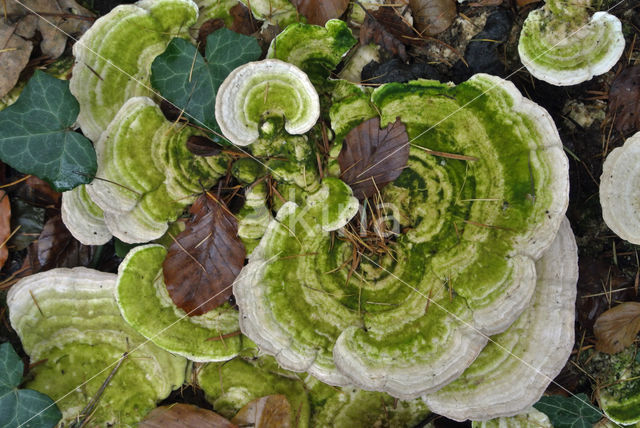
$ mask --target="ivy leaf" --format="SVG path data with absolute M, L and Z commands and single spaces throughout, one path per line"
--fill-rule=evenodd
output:
M 351 186 L 355 196 L 361 200 L 374 195 L 386 185 L 396 179 L 401 173 L 408 161 L 409 153 L 409 143 L 405 125 L 397 118 L 395 123 L 390 123 L 386 128 L 380 129 L 380 119 L 376 117 L 364 122 L 353 129 L 346 135 L 343 145 L 338 157 L 341 173 L 340 178 Z
M 220 201 L 214 199 L 212 195 L 206 193 L 198 198 L 189 210 L 192 216 L 187 222 L 185 230 L 179 234 L 171 245 L 163 264 L 164 278 L 167 290 L 174 303 L 190 316 L 203 314 L 227 301 L 232 294 L 231 285 L 242 268 L 244 264 L 246 254 L 244 246 L 237 236 L 238 224 L 236 219 Z
M 556 428 L 590 428 L 602 418 L 602 413 L 595 407 L 590 402 L 586 394 L 582 393 L 568 398 L 563 396 L 543 396 L 533 407 L 544 413 L 550 418 L 552 425 Z
M 32 174 L 47 181 L 58 191 L 66 191 L 92 180 L 97 168 L 96 155 L 93 146 L 87 138 L 71 130 L 79 112 L 79 105 L 68 89 L 70 83 L 55 78 L 41 71 L 37 70 L 16 102 L 0 112 L 0 159 L 18 171 L 28 174 Z
M 21 382 L 24 367 L 23 363 L 12 347 L 10 343 L 3 343 L 0 347 L 0 426 L 7 428 L 19 427 L 46 428 L 55 426 L 62 416 L 56 405 L 49 397 L 37 391 L 26 389 L 18 390 L 17 388 Z
M 617 353 L 621 351 L 632 344 L 640 331 L 640 302 L 624 302 L 619 305 L 612 308 L 606 311 L 599 316 L 594 325 L 594 333 L 596 337 L 596 349 L 601 352 L 612 354 Z
M 215 96 L 220 85 L 231 71 L 241 65 L 259 58 L 262 52 L 255 38 L 235 33 L 227 28 L 222 28 L 206 36 L 207 43 L 204 58 L 199 54 L 195 46 L 181 38 L 175 38 L 170 42 L 165 51 L 154 60 L 151 69 L 151 84 L 167 99 L 187 113 L 187 117 L 198 125 L 207 127 L 217 132 L 220 132 L 215 119 Z

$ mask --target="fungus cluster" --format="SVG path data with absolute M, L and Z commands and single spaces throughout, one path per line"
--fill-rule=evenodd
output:
M 573 306 L 577 273 L 577 249 L 565 215 L 568 202 L 568 162 L 553 121 L 546 111 L 521 95 L 513 84 L 491 75 L 478 75 L 456 86 L 428 80 L 385 84 L 373 90 L 328 77 L 356 41 L 343 21 L 328 21 L 325 27 L 291 23 L 272 43 L 267 59 L 242 65 L 228 75 L 216 94 L 215 119 L 227 140 L 255 157 L 235 159 L 228 155 L 196 156 L 186 148 L 187 139 L 202 132 L 168 122 L 148 91 L 127 79 L 122 70 L 147 83 L 151 63 L 174 36 L 189 37 L 189 26 L 198 19 L 198 7 L 190 0 L 142 0 L 134 5 L 118 7 L 97 22 L 75 47 L 78 62 L 72 86 L 81 103 L 80 125 L 95 142 L 99 168 L 94 182 L 63 195 L 63 218 L 69 229 L 84 243 L 99 244 L 114 236 L 128 243 L 144 243 L 160 238 L 199 192 L 214 185 L 226 173 L 247 186 L 245 203 L 238 215 L 238 234 L 250 251 L 249 259 L 232 286 L 240 313 L 227 303 L 203 315 L 189 317 L 169 298 L 161 269 L 168 250 L 158 243 L 135 247 L 124 259 L 116 276 L 75 270 L 32 279 L 52 283 L 44 310 L 52 316 L 41 320 L 25 296 L 27 280 L 10 294 L 11 318 L 32 358 L 49 357 L 40 372 L 53 374 L 61 351 L 50 344 L 60 334 L 81 358 L 93 358 L 85 342 L 109 348 L 83 369 L 89 371 L 124 352 L 123 336 L 143 345 L 151 361 L 140 358 L 150 377 L 138 383 L 149 391 L 130 401 L 145 410 L 183 381 L 185 361 L 209 362 L 196 377 L 210 400 L 223 412 L 232 413 L 252 399 L 274 392 L 287 395 L 302 427 L 315 419 L 317 426 L 351 426 L 355 412 L 370 411 L 372 425 L 381 419 L 373 403 L 407 400 L 385 417 L 406 425 L 427 414 L 425 405 L 450 418 L 484 420 L 527 411 L 566 362 L 573 340 Z M 353 128 L 374 117 L 385 127 L 399 120 L 407 130 L 408 161 L 399 176 L 363 205 L 354 194 L 335 159 Z M 372 252 L 347 237 L 347 225 L 378 202 L 386 219 L 397 224 L 383 251 Z M 152 362 L 170 366 L 158 387 Z M 286 1 L 274 2 L 270 17 L 276 20 L 281 2 L 283 20 L 288 19 Z M 44 336 L 31 337 L 29 322 L 48 326 Z M 261 358 L 244 358 L 243 352 L 254 341 Z M 330 144 L 324 165 L 317 147 L 321 140 Z M 114 386 L 114 410 L 126 405 Z M 90 292 L 79 286 L 106 275 Z M 43 375 L 31 387 L 43 389 L 51 378 Z M 322 113 L 330 119 L 330 130 L 316 124 Z M 250 1 L 250 7 L 258 17 L 263 3 Z M 80 315 L 62 315 L 73 304 Z M 135 39 L 128 50 L 121 52 L 124 40 Z M 77 413 L 79 407 L 68 405 L 67 414 Z M 344 388 L 337 393 L 323 383 Z

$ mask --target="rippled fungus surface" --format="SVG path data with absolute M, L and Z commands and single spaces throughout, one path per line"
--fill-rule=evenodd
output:
M 412 398 L 436 391 L 459 376 L 471 364 L 487 343 L 488 336 L 505 331 L 528 306 L 536 286 L 536 262 L 554 239 L 568 203 L 568 166 L 555 126 L 546 111 L 525 98 L 509 83 L 489 75 L 479 75 L 456 87 L 428 81 L 384 85 L 374 90 L 370 100 L 381 114 L 382 127 L 400 116 L 412 141 L 409 164 L 397 180 L 380 192 L 383 202 L 394 206 L 406 232 L 396 237 L 388 254 L 381 256 L 362 254 L 358 270 L 349 272 L 352 245 L 331 235 L 352 218 L 350 188 L 325 178 L 323 187 L 302 204 L 290 202 L 281 207 L 233 287 L 239 305 L 241 329 L 266 352 L 274 355 L 282 367 L 295 371 L 307 371 L 322 381 L 334 385 L 353 384 L 364 389 L 383 391 L 400 398 Z M 339 136 L 343 118 L 351 125 L 360 112 L 349 112 L 359 104 L 344 100 L 344 112 L 334 103 L 331 125 Z M 432 151 L 461 154 L 459 159 L 434 156 Z
M 116 275 L 83 268 L 66 269 L 60 268 L 26 277 L 13 286 L 7 296 L 11 324 L 20 337 L 24 349 L 33 362 L 42 361 L 29 371 L 33 378 L 25 385 L 56 399 L 66 421 L 73 420 L 90 402 L 123 354 L 135 349 L 135 355 L 124 359 L 100 399 L 91 420 L 94 425 L 124 425 L 133 424 L 140 420 L 174 389 L 184 382 L 187 360 L 169 353 L 148 342 L 122 319 L 114 297 Z
M 597 12 L 590 16 L 589 9 L 592 4 L 592 0 L 548 0 L 545 6 L 530 13 L 524 23 L 520 37 L 518 48 L 521 61 L 533 76 L 554 85 L 563 86 L 573 85 L 589 80 L 594 76 L 605 73 L 613 67 L 623 53 L 625 42 L 620 21 L 614 16 L 605 12 Z
M 600 199 L 604 221 L 610 229 L 622 238 L 634 244 L 640 244 L 640 167 L 640 133 L 636 133 L 625 141 L 624 145 L 611 151 L 605 160 L 600 181 Z

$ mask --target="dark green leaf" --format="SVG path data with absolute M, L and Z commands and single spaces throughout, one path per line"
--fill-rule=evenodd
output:
M 38 70 L 29 81 L 19 99 L 12 105 L 0 112 L 0 159 L 20 172 L 34 175 L 48 182 L 58 191 L 66 191 L 92 180 L 97 168 L 96 155 L 91 142 L 86 138 L 70 129 L 76 120 L 79 110 L 79 105 L 68 89 L 69 83 L 55 78 Z
M 184 109 L 189 120 L 200 126 L 205 126 L 217 132 L 220 132 L 215 119 L 215 96 L 220 85 L 231 71 L 241 65 L 259 58 L 261 54 L 261 50 L 255 38 L 235 33 L 223 27 L 207 36 L 207 41 L 205 55 L 206 59 L 199 54 L 195 46 L 183 39 L 176 38 L 171 41 L 164 53 L 160 55 L 153 61 L 152 68 L 151 83 L 163 96 L 179 108 Z
M 590 402 L 586 394 L 582 393 L 568 398 L 561 396 L 543 396 L 533 407 L 544 413 L 550 418 L 552 425 L 556 428 L 590 428 L 603 417 L 602 413 L 595 407 Z
M 17 387 L 21 381 L 23 373 L 23 363 L 22 361 L 13 348 L 10 343 L 3 343 L 0 347 L 0 395 L 3 395 Z
M 21 382 L 23 370 L 23 363 L 9 343 L 3 343 L 0 347 L 0 426 L 7 428 L 19 427 L 48 428 L 56 425 L 62 416 L 54 402 L 44 394 L 33 390 L 20 390 L 16 389 Z

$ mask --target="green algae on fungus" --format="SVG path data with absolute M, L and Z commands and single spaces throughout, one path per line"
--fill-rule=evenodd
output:
M 116 299 L 123 317 L 134 329 L 162 349 L 198 362 L 217 361 L 225 361 L 237 355 L 242 345 L 242 340 L 238 330 L 238 313 L 230 304 L 226 303 L 202 315 L 189 317 L 173 303 L 166 289 L 163 277 L 162 264 L 168 251 L 161 245 L 150 244 L 136 247 L 129 252 L 119 267 L 116 290 Z
M 267 54 L 267 58 L 273 58 L 285 61 L 296 66 L 308 75 L 311 81 L 317 86 L 323 86 L 330 74 L 337 66 L 350 49 L 358 42 L 353 36 L 349 28 L 345 22 L 337 19 L 327 21 L 324 27 L 315 25 L 298 23 L 289 26 L 284 30 L 272 41 Z
M 198 14 L 198 6 L 192 0 L 141 0 L 134 4 L 118 6 L 106 15 L 97 20 L 83 36 L 74 44 L 73 51 L 76 61 L 69 88 L 80 104 L 78 123 L 87 137 L 96 142 L 127 99 L 136 96 L 151 96 L 150 81 L 150 66 L 156 56 L 162 53 L 173 37 L 188 37 L 188 28 L 196 21 Z
M 636 346 L 630 346 L 621 352 L 613 355 L 597 352 L 593 354 L 589 353 L 585 355 L 588 360 L 585 367 L 597 382 L 596 396 L 601 408 L 609 419 L 617 424 L 628 425 L 640 423 L 640 356 L 640 348 Z
M 548 416 L 532 407 L 516 415 L 508 417 L 501 417 L 483 421 L 472 421 L 472 428 L 554 428 Z
M 335 388 L 322 383 L 307 375 L 305 381 L 311 398 L 312 414 L 312 426 L 319 428 L 346 427 L 355 428 L 386 427 L 416 427 L 431 413 L 422 400 L 416 399 L 407 401 L 397 400 L 387 394 L 379 392 L 367 391 L 351 387 Z
M 245 349 L 238 357 L 225 363 L 212 363 L 205 365 L 197 371 L 198 385 L 204 390 L 207 400 L 212 403 L 215 411 L 230 418 L 249 402 L 260 397 L 273 394 L 282 394 L 286 396 L 292 409 L 291 426 L 323 428 L 341 427 L 366 428 L 381 426 L 398 427 L 412 427 L 421 422 L 430 412 L 421 400 L 399 401 L 384 393 L 363 391 L 352 387 L 337 388 L 326 385 L 309 376 L 305 376 L 302 380 L 300 375 L 280 368 L 273 357 L 258 354 L 257 350 Z
M 294 65 L 274 59 L 246 63 L 230 73 L 218 89 L 215 110 L 216 119 L 223 134 L 234 144 L 244 146 L 251 144 L 259 138 L 260 133 L 273 134 L 274 122 L 267 119 L 284 119 L 284 129 L 290 134 L 302 134 L 308 131 L 315 125 L 320 113 L 319 98 L 307 75 Z
M 303 382 L 297 378 L 296 374 L 288 372 L 279 367 L 273 358 L 266 356 L 257 358 L 251 350 L 245 350 L 243 355 L 223 363 L 208 363 L 197 370 L 197 384 L 202 388 L 208 401 L 212 404 L 216 412 L 230 419 L 244 406 L 255 399 L 268 395 L 277 394 L 285 395 L 291 407 L 291 427 L 305 428 L 309 426 L 310 412 L 309 398 Z
M 596 12 L 590 19 L 588 9 L 591 5 L 591 0 L 548 0 L 543 8 L 531 12 L 524 22 L 518 45 L 520 59 L 530 73 L 537 78 L 558 86 L 574 85 L 589 80 L 594 76 L 605 73 L 613 67 L 623 53 L 625 42 L 620 22 L 616 17 L 605 12 Z
M 184 382 L 187 362 L 184 358 L 175 356 L 148 342 L 122 319 L 114 298 L 116 275 L 83 268 L 66 269 L 58 268 L 24 278 L 10 289 L 7 298 L 11 324 L 20 337 L 24 349 L 33 362 L 42 360 L 29 371 L 33 377 L 25 386 L 46 394 L 56 401 L 66 421 L 74 420 L 94 396 L 122 355 L 135 349 L 135 354 L 125 358 L 97 403 L 91 421 L 92 425 L 114 425 L 122 426 L 136 423 L 161 400 Z
M 288 0 L 240 0 L 246 7 L 250 9 L 254 17 L 258 20 L 265 21 L 269 24 L 274 25 L 280 28 L 284 28 L 293 23 L 303 19 L 298 13 L 296 7 Z
M 535 262 L 554 239 L 568 203 L 568 162 L 552 119 L 542 108 L 522 97 L 512 84 L 492 76 L 479 75 L 455 87 L 431 81 L 384 85 L 374 91 L 371 99 L 381 113 L 382 127 L 399 117 L 406 126 L 412 145 L 408 166 L 397 180 L 382 190 L 382 201 L 394 207 L 404 232 L 389 244 L 389 255 L 363 255 L 357 270 L 350 272 L 353 247 L 343 239 L 333 239 L 329 231 L 341 228 L 339 221 L 323 228 L 346 204 L 341 196 L 342 208 L 324 197 L 311 195 L 304 204 L 284 203 L 233 286 L 239 307 L 241 329 L 265 352 L 275 356 L 281 366 L 294 371 L 307 371 L 322 381 L 334 385 L 354 384 L 362 389 L 384 391 L 398 398 L 412 398 L 435 391 L 455 379 L 469 366 L 487 343 L 487 336 L 504 331 L 524 311 L 534 293 L 536 278 Z M 465 155 L 464 160 L 432 156 L 428 150 Z M 339 123 L 331 123 L 335 130 L 344 127 Z
M 640 176 L 640 132 L 628 138 L 622 147 L 618 147 L 611 151 L 605 160 L 599 188 L 603 219 L 609 228 L 620 237 L 634 244 L 640 244 L 640 223 L 638 213 L 638 204 L 640 200 L 640 190 L 638 183 Z
M 161 237 L 167 230 L 168 222 L 175 221 L 185 207 L 194 201 L 196 195 L 206 188 L 213 186 L 226 171 L 227 159 L 225 155 L 203 157 L 194 155 L 185 147 L 188 137 L 199 133 L 192 128 L 178 128 L 166 119 L 160 109 L 151 99 L 144 97 L 133 97 L 126 102 L 96 144 L 98 163 L 97 177 L 86 187 L 88 195 L 104 212 L 104 220 L 110 232 L 123 242 L 132 243 L 146 242 Z
M 504 332 L 491 338 L 491 342 L 485 347 L 473 363 L 460 377 L 437 392 L 425 395 L 423 399 L 432 411 L 460 421 L 467 419 L 480 420 L 512 415 L 525 410 L 539 400 L 551 380 L 557 376 L 569 358 L 574 342 L 574 311 L 578 273 L 577 247 L 569 222 L 565 218 L 553 243 L 536 263 L 537 282 L 533 299 L 523 314 Z

